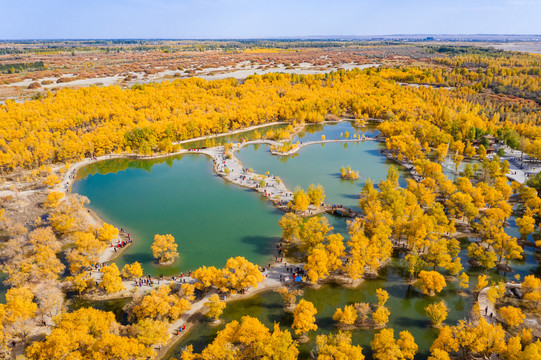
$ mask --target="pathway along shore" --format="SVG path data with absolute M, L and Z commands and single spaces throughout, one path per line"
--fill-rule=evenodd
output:
M 228 302 L 247 299 L 259 293 L 267 291 L 271 291 L 294 283 L 291 273 L 288 269 L 297 269 L 304 270 L 304 264 L 289 264 L 284 262 L 280 258 L 268 266 L 260 268 L 265 279 L 255 288 L 247 288 L 243 294 L 229 294 L 223 301 Z M 164 357 L 171 348 L 199 322 L 199 318 L 197 315 L 206 312 L 204 304 L 209 300 L 210 296 L 218 292 L 215 290 L 210 290 L 200 299 L 191 303 L 191 309 L 182 314 L 178 319 L 168 325 L 169 332 L 171 336 L 165 344 L 156 348 L 158 352 L 156 359 L 160 359 Z M 190 276 L 184 276 L 182 277 L 169 277 L 161 280 L 158 278 L 152 278 L 152 285 L 146 285 L 138 286 L 134 280 L 122 280 L 125 288 L 122 292 L 104 296 L 98 298 L 92 297 L 87 298 L 94 300 L 104 300 L 140 296 L 144 296 L 161 285 L 173 283 L 178 286 L 185 283 L 195 284 L 197 281 Z M 101 280 L 102 273 L 97 269 L 92 269 L 92 278 L 97 281 Z M 183 326 L 187 326 L 184 330 L 180 330 Z M 290 280 L 285 280 L 287 276 Z
M 278 176 L 254 173 L 245 168 L 235 155 L 235 153 L 245 146 L 255 144 L 279 145 L 279 142 L 268 140 L 254 140 L 241 143 L 237 143 L 232 146 L 229 156 L 226 154 L 224 146 L 220 146 L 211 148 L 194 150 L 193 152 L 205 154 L 213 159 L 215 172 L 226 180 L 239 186 L 250 188 L 260 193 L 280 209 L 284 211 L 289 211 L 288 203 L 293 200 L 293 193 Z M 356 212 L 339 204 L 324 204 L 318 207 L 312 206 L 306 211 L 298 214 L 302 216 L 310 216 L 325 212 L 333 213 L 340 209 L 343 216 L 356 217 Z M 307 142 L 284 154 L 274 152 L 275 155 L 286 156 L 295 152 L 306 146 L 317 144 L 336 142 L 359 142 L 366 141 L 374 138 L 359 138 L 361 139 L 339 140 L 327 140 Z
M 81 168 L 95 162 L 113 159 L 127 158 L 140 159 L 155 159 L 183 154 L 205 154 L 213 159 L 215 172 L 226 180 L 239 186 L 250 188 L 259 192 L 281 210 L 288 211 L 287 204 L 293 200 L 293 192 L 287 188 L 278 176 L 270 176 L 249 172 L 235 156 L 236 152 L 246 145 L 259 144 L 278 146 L 286 141 L 262 140 L 254 140 L 241 143 L 236 143 L 232 146 L 230 159 L 226 154 L 224 145 L 202 149 L 183 149 L 172 153 L 146 156 L 135 154 L 110 154 L 83 160 L 73 164 L 63 177 L 61 181 L 53 190 L 67 194 L 71 192 L 71 188 L 77 177 L 77 171 Z M 305 142 L 286 152 L 271 151 L 272 155 L 285 156 L 290 155 L 309 145 L 329 143 L 343 143 L 373 141 L 381 141 L 381 139 L 363 136 L 359 138 L 345 139 L 334 139 Z M 311 206 L 308 210 L 298 215 L 305 216 L 310 216 L 325 212 L 333 213 L 340 209 L 343 216 L 353 217 L 357 215 L 353 210 L 343 207 L 339 204 L 325 204 L 318 207 Z M 276 123 L 265 124 L 227 133 L 182 141 L 175 144 L 186 143 L 220 136 L 224 136 L 269 126 L 280 124 Z M 95 224 L 97 215 L 92 216 L 91 222 Z M 265 186 L 260 186 L 261 180 L 265 181 Z M 102 258 L 104 262 L 110 259 Z

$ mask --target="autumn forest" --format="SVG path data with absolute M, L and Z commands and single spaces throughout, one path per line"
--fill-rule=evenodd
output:
M 141 43 L 8 44 L 0 44 L 0 97 L 8 94 L 0 105 L 0 265 L 3 301 L 0 305 L 0 358 L 11 359 L 348 359 L 407 360 L 490 359 L 515 360 L 541 359 L 541 275 L 538 268 L 541 257 L 541 55 L 497 50 L 475 44 L 456 44 L 343 41 L 266 41 L 143 42 Z M 224 266 L 208 263 L 192 271 L 163 275 L 144 268 L 141 258 L 119 267 L 117 260 L 136 240 L 121 225 L 100 217 L 90 207 L 88 198 L 71 190 L 74 183 L 92 173 L 88 164 L 112 166 L 111 173 L 133 167 L 130 161 L 164 159 L 197 151 L 208 158 L 220 180 L 258 192 L 281 216 L 272 229 L 281 234 L 270 246 L 269 263 L 254 264 L 245 253 L 224 260 Z M 305 156 L 305 149 L 336 144 L 365 157 L 364 152 L 345 146 L 370 142 L 378 145 L 375 155 L 390 163 L 382 180 L 376 182 L 368 169 L 352 167 L 337 157 L 332 160 L 337 182 L 360 185 L 352 207 L 338 204 L 320 183 L 303 188 L 282 179 L 281 174 L 259 173 L 240 162 L 242 147 L 263 146 L 266 155 L 285 159 Z M 369 300 L 348 301 L 334 307 L 330 327 L 316 317 L 320 308 L 304 296 L 330 284 L 361 294 L 400 262 L 400 283 L 409 287 L 407 296 L 427 302 L 422 308 L 430 346 L 423 346 L 409 330 L 397 331 L 390 315 L 401 311 L 393 301 L 398 295 L 391 288 L 377 287 Z M 281 297 L 280 311 L 288 321 L 267 326 L 258 313 L 244 313 L 239 319 L 224 322 L 224 311 L 241 300 L 273 293 Z M 164 231 L 148 239 L 147 254 L 160 270 L 182 261 L 183 250 L 191 245 Z M 465 317 L 451 322 L 450 292 L 466 301 Z M 215 330 L 204 346 L 184 342 L 203 325 Z M 239 140 L 191 148 L 190 139 L 205 140 L 238 133 Z M 126 298 L 121 310 L 122 320 L 95 304 Z M 331 137 L 324 126 L 346 122 L 354 130 Z M 303 140 L 298 135 L 315 124 L 322 128 L 320 139 Z M 101 85 L 83 81 L 117 75 L 116 83 Z M 243 227 L 242 220 L 223 212 L 218 215 L 231 218 L 232 227 Z M 239 65 L 249 66 L 246 76 L 233 76 Z M 63 86 L 47 86 L 50 76 Z M 91 305 L 73 307 L 81 298 Z M 157 71 L 172 71 L 152 80 Z M 371 337 L 361 346 L 359 336 Z M 132 75 L 147 70 L 145 77 Z

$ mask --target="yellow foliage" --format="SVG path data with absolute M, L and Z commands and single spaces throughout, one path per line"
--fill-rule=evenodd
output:
M 307 219 L 303 221 L 301 228 L 299 232 L 299 236 L 301 244 L 302 249 L 308 254 L 318 245 L 324 241 L 326 234 L 333 230 L 333 228 L 330 224 L 326 218 L 322 217 L 315 216 Z
M 59 183 L 60 183 L 60 178 L 55 174 L 51 174 L 47 176 L 44 182 L 47 186 L 51 187 Z
M 533 275 L 529 275 L 524 278 L 521 288 L 524 293 L 524 299 L 530 301 L 534 303 L 538 303 L 541 299 L 541 280 Z
M 376 310 L 372 313 L 372 317 L 377 326 L 384 326 L 388 323 L 389 319 L 390 312 L 389 309 L 384 306 L 378 306 Z
M 294 191 L 293 196 L 292 209 L 298 212 L 302 212 L 307 210 L 307 209 L 310 204 L 310 197 L 306 194 L 304 190 L 299 187 L 296 187 Z
M 179 254 L 177 250 L 178 246 L 175 242 L 174 237 L 170 234 L 164 235 L 160 235 L 156 234 L 154 238 L 154 242 L 151 246 L 152 253 L 154 258 L 158 260 L 159 263 L 168 263 L 174 261 L 175 258 L 179 257 Z
M 314 206 L 318 207 L 324 202 L 325 198 L 325 194 L 323 186 L 319 184 L 317 186 L 313 184 L 312 184 L 308 187 L 307 194 L 310 200 L 310 204 L 314 205 Z
M 439 326 L 447 317 L 448 313 L 448 309 L 445 303 L 446 302 L 442 300 L 442 301 L 430 304 L 426 307 L 425 308 L 426 314 L 430 317 L 431 321 L 434 326 Z
M 294 312 L 294 318 L 292 326 L 294 330 L 296 335 L 301 335 L 305 334 L 311 330 L 317 330 L 318 327 L 315 323 L 315 319 L 314 315 L 318 312 L 317 311 L 312 303 L 303 299 L 301 299 Z
M 505 332 L 499 324 L 496 325 L 488 324 L 483 317 L 477 323 L 461 321 L 455 327 L 444 326 L 440 328 L 438 337 L 434 342 L 431 348 L 432 355 L 436 353 L 436 349 L 446 352 L 451 353 L 460 351 L 464 353 L 487 358 L 494 353 L 502 353 L 506 350 Z
M 380 288 L 376 290 L 376 294 L 378 299 L 378 306 L 384 306 L 389 298 L 388 292 L 384 290 Z
M 379 333 L 375 334 L 371 346 L 374 353 L 373 357 L 378 360 L 391 360 L 396 359 L 413 360 L 415 355 L 418 351 L 418 347 L 415 343 L 413 336 L 407 331 L 400 332 L 398 340 L 394 338 L 394 329 L 382 329 Z
M 289 213 L 284 214 L 280 220 L 279 220 L 278 224 L 282 230 L 282 238 L 287 241 L 291 241 L 298 238 L 301 224 L 302 220 L 299 216 L 291 212 L 287 212 Z
M 78 274 L 73 277 L 69 277 L 65 280 L 70 281 L 71 281 L 71 284 L 72 288 L 80 294 L 90 287 L 91 287 L 94 282 L 90 276 L 85 272 Z
M 82 308 L 70 313 L 63 313 L 49 335 L 43 341 L 35 342 L 27 348 L 26 353 L 27 357 L 32 360 L 59 360 L 68 359 L 95 360 L 145 358 L 154 354 L 152 350 L 134 339 L 124 336 L 118 335 L 119 324 L 115 321 L 114 314 L 110 312 L 105 312 L 91 308 Z
M 281 296 L 285 303 L 286 308 L 287 307 L 291 307 L 295 305 L 296 303 L 296 299 L 298 296 L 302 296 L 303 292 L 302 290 L 291 290 L 291 291 L 286 287 L 284 286 L 276 290 Z
M 318 335 L 316 339 L 317 349 L 317 360 L 336 360 L 341 359 L 346 360 L 364 360 L 365 358 L 362 352 L 362 347 L 358 345 L 352 345 L 351 340 L 351 334 L 347 332 L 339 332 L 336 334 L 322 335 Z
M 219 297 L 217 294 L 213 294 L 209 299 L 209 301 L 204 303 L 204 305 L 208 308 L 208 312 L 206 314 L 207 317 L 212 318 L 216 321 L 223 312 L 223 308 L 224 310 L 226 306 L 226 302 L 220 301 Z
M 307 262 L 305 266 L 306 273 L 311 283 L 315 283 L 329 275 L 329 261 L 325 247 L 320 243 L 312 252 L 308 257 Z
M 513 327 L 522 324 L 526 317 L 525 316 L 519 308 L 511 306 L 506 306 L 508 307 L 503 307 L 499 309 L 500 315 L 505 322 L 506 322 L 508 326 Z
M 119 233 L 118 229 L 112 225 L 105 223 L 103 223 L 102 227 L 97 231 L 99 240 L 104 242 L 108 242 L 108 243 L 117 238 Z
M 490 302 L 494 303 L 498 301 L 505 294 L 506 288 L 505 282 L 501 281 L 496 285 L 492 285 L 489 289 L 487 293 L 487 297 Z
M 459 286 L 464 289 L 468 289 L 469 285 L 469 277 L 466 272 L 462 272 L 459 277 L 460 283 L 459 281 Z
M 288 331 L 281 331 L 277 323 L 272 333 L 257 319 L 249 316 L 244 316 L 240 323 L 237 321 L 233 321 L 226 325 L 224 329 L 219 332 L 211 344 L 209 344 L 197 358 L 205 360 L 246 358 L 247 359 L 274 359 L 293 360 L 297 359 L 298 353 L 297 344 L 292 340 L 291 335 Z M 187 359 L 191 359 L 191 352 L 189 349 Z
M 346 305 L 343 310 L 339 308 L 336 310 L 333 316 L 333 320 L 338 321 L 340 324 L 345 325 L 353 325 L 357 319 L 357 312 L 354 306 L 352 305 Z
M 139 278 L 143 276 L 143 269 L 140 263 L 136 261 L 137 262 L 135 262 L 131 264 L 126 264 L 123 268 L 121 272 L 121 276 L 124 278 L 129 279 Z
M 47 196 L 46 200 L 43 204 L 43 207 L 49 209 L 53 209 L 57 208 L 60 202 L 60 201 L 64 196 L 64 194 L 60 192 L 55 191 L 51 191 Z
M 132 313 L 138 319 L 142 319 L 149 318 L 162 321 L 173 321 L 177 319 L 185 312 L 191 308 L 191 304 L 188 300 L 179 298 L 177 295 L 171 293 L 171 288 L 166 285 L 161 285 L 150 293 L 142 298 L 133 308 Z
M 422 271 L 419 273 L 420 287 L 422 293 L 429 296 L 433 296 L 437 293 L 441 292 L 446 285 L 445 278 L 439 273 L 435 271 Z
M 477 284 L 475 290 L 476 291 L 478 292 L 484 289 L 488 284 L 487 275 L 478 275 L 478 279 Z
M 120 272 L 116 264 L 112 264 L 104 267 L 99 270 L 103 274 L 101 281 L 99 285 L 102 288 L 109 294 L 115 293 L 121 291 L 125 288 L 120 276 Z
M 235 293 L 243 289 L 251 287 L 256 287 L 264 278 L 257 265 L 251 263 L 243 257 L 237 257 L 228 259 L 224 268 L 220 269 L 213 267 L 207 267 L 203 266 L 192 273 L 193 278 L 199 281 L 195 285 L 198 289 L 203 290 L 211 286 L 218 288 L 225 292 L 229 291 Z
M 533 232 L 535 229 L 535 220 L 533 216 L 533 211 L 529 208 L 527 208 L 523 217 L 521 218 L 516 217 L 515 221 L 521 235 L 526 236 Z
M 168 326 L 168 324 L 162 321 L 146 318 L 139 321 L 134 325 L 133 330 L 135 334 L 136 339 L 142 344 L 148 346 L 161 345 L 165 344 L 168 340 L 170 336 L 170 332 Z
M 6 304 L 4 308 L 4 314 L 5 320 L 9 323 L 15 323 L 19 321 L 28 319 L 34 316 L 34 315 L 37 310 L 37 305 L 33 301 L 34 295 L 29 288 L 22 286 L 24 287 L 16 287 L 8 289 L 6 293 Z

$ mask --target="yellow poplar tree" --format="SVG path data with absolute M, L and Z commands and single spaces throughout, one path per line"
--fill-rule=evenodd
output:
M 374 353 L 373 357 L 378 360 L 392 360 L 396 359 L 413 360 L 415 355 L 418 351 L 418 347 L 415 343 L 413 336 L 407 331 L 400 332 L 398 340 L 394 338 L 394 329 L 382 329 L 379 333 L 375 334 L 371 346 Z
M 467 290 L 469 286 L 469 277 L 466 272 L 462 272 L 459 277 L 460 283 L 459 281 L 459 285 L 462 289 Z
M 535 230 L 535 220 L 533 216 L 533 212 L 530 208 L 526 208 L 525 212 L 522 218 L 516 218 L 515 221 L 523 238 L 527 237 L 530 234 Z
M 424 270 L 419 273 L 420 287 L 422 293 L 429 296 L 434 296 L 442 290 L 446 285 L 445 278 L 439 273 L 435 271 L 424 271 Z
M 170 234 L 162 235 L 156 234 L 154 238 L 154 242 L 151 246 L 152 253 L 154 258 L 157 259 L 160 264 L 169 263 L 175 260 L 179 255 L 178 250 L 177 252 L 178 247 L 173 236 Z
M 355 305 L 346 305 L 343 310 L 339 307 L 335 312 L 333 316 L 333 320 L 337 321 L 342 325 L 353 325 L 357 319 L 357 312 L 354 306 Z
M 310 199 L 310 203 L 318 208 L 324 201 L 325 199 L 325 194 L 323 186 L 319 184 L 317 186 L 313 184 L 312 184 L 308 187 L 307 194 Z
M 388 308 L 384 306 L 378 306 L 376 310 L 372 313 L 372 318 L 377 326 L 379 327 L 383 327 L 384 326 L 388 323 L 389 319 L 390 312 Z
M 507 306 L 499 309 L 500 315 L 509 327 L 514 327 L 519 325 L 523 323 L 526 317 L 523 313 L 520 308 L 515 307 L 511 306 Z
M 64 194 L 60 192 L 55 191 L 51 191 L 47 196 L 46 200 L 43 204 L 42 206 L 47 209 L 55 209 L 59 206 L 60 202 L 60 201 L 64 196 Z
M 286 287 L 284 286 L 276 290 L 281 296 L 284 301 L 286 310 L 289 309 L 293 309 L 296 304 L 296 300 L 298 296 L 302 296 L 304 291 L 300 290 L 290 290 Z
M 306 194 L 304 190 L 299 187 L 296 187 L 294 191 L 293 198 L 292 206 L 293 210 L 297 211 L 298 212 L 306 211 L 307 210 L 310 203 L 310 197 Z
M 177 319 L 185 312 L 191 308 L 191 303 L 187 300 L 179 297 L 175 294 L 171 293 L 171 287 L 166 285 L 160 285 L 157 289 L 153 290 L 147 295 L 142 298 L 132 309 L 132 314 L 138 319 L 150 318 L 162 321 L 168 320 L 173 321 Z
M 305 267 L 306 272 L 310 282 L 314 284 L 329 275 L 329 261 L 327 253 L 324 246 L 320 243 L 312 252 L 308 257 Z
M 136 261 L 137 262 L 135 262 L 131 264 L 126 264 L 123 268 L 121 272 L 121 276 L 124 278 L 129 279 L 139 278 L 143 276 L 143 269 L 140 263 Z
M 487 275 L 478 275 L 477 284 L 475 290 L 477 292 L 479 292 L 485 288 L 488 284 Z
M 226 306 L 226 302 L 220 301 L 218 294 L 214 294 L 210 296 L 209 301 L 204 303 L 204 304 L 208 309 L 208 313 L 207 311 L 206 316 L 209 318 L 213 318 L 215 322 L 218 321 L 219 316 L 222 314 Z
M 167 323 L 162 321 L 147 318 L 139 320 L 134 326 L 133 325 L 136 339 L 141 343 L 147 346 L 162 345 L 166 343 L 170 337 L 170 332 Z
M 98 239 L 101 241 L 106 242 L 110 242 L 118 237 L 119 232 L 117 228 L 112 225 L 105 223 L 103 223 L 102 227 L 98 229 L 97 234 L 98 232 Z
M 430 317 L 432 324 L 436 327 L 440 326 L 441 323 L 446 319 L 448 314 L 448 310 L 447 306 L 443 300 L 442 301 L 430 304 L 426 307 L 425 308 L 426 314 Z
M 386 291 L 381 288 L 380 288 L 376 290 L 376 295 L 378 299 L 378 306 L 384 306 L 389 298 L 388 292 Z
M 121 278 L 119 269 L 115 263 L 104 267 L 99 270 L 103 274 L 99 287 L 103 288 L 108 294 L 119 292 L 125 288 Z
M 531 302 L 536 306 L 541 300 L 541 280 L 533 275 L 529 275 L 524 278 L 521 288 L 524 294 L 524 299 Z
M 339 359 L 358 360 L 364 360 L 365 358 L 362 352 L 362 347 L 358 345 L 352 345 L 351 340 L 351 333 L 347 332 L 338 332 L 337 334 L 319 335 L 316 337 L 317 353 L 317 360 L 335 360 Z
M 110 359 L 119 359 L 126 360 L 136 358 L 144 358 L 153 355 L 153 351 L 135 339 L 124 336 L 118 335 L 119 324 L 115 321 L 115 315 L 111 312 L 106 312 L 92 308 L 82 308 L 70 313 L 63 313 L 60 317 L 57 324 L 43 341 L 35 342 L 27 348 L 26 354 L 29 359 L 36 360 L 89 359 L 101 360 Z
M 300 226 L 302 222 L 302 218 L 292 212 L 284 214 L 278 223 L 279 226 L 282 230 L 282 238 L 287 241 L 291 241 L 299 237 Z
M 314 315 L 318 312 L 312 303 L 303 299 L 301 299 L 294 312 L 294 318 L 292 326 L 296 335 L 304 335 L 312 330 L 317 330 L 318 327 L 315 323 L 315 319 Z

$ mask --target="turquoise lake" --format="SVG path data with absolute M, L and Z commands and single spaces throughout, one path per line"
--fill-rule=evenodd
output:
M 142 262 L 146 274 L 174 274 L 204 265 L 223 266 L 228 258 L 239 255 L 263 266 L 272 260 L 275 244 L 280 238 L 281 231 L 277 225 L 282 213 L 257 193 L 226 182 L 214 173 L 211 160 L 204 155 L 190 154 L 151 160 L 116 159 L 92 164 L 81 171 L 72 191 L 88 197 L 91 201 L 89 206 L 105 220 L 129 232 L 136 242 L 116 261 L 119 266 L 136 261 Z M 326 202 L 353 207 L 358 205 L 358 195 L 367 178 L 371 178 L 375 184 L 385 177 L 392 163 L 379 153 L 384 144 L 374 141 L 353 143 L 332 143 L 311 145 L 288 157 L 275 157 L 270 154 L 266 145 L 250 145 L 243 148 L 236 154 L 243 165 L 260 173 L 268 172 L 281 178 L 291 190 L 298 185 L 306 189 L 311 183 L 324 185 L 326 192 Z M 449 308 L 448 324 L 452 324 L 469 315 L 473 299 L 457 295 L 457 283 L 451 281 L 441 294 L 433 298 L 422 296 L 419 291 L 404 281 L 409 276 L 404 268 L 403 255 L 396 254 L 389 266 L 382 270 L 378 279 L 366 281 L 356 289 L 346 289 L 328 284 L 317 290 L 306 288 L 304 298 L 313 302 L 318 310 L 317 321 L 318 333 L 327 333 L 335 330 L 332 316 L 337 307 L 362 301 L 375 302 L 375 289 L 382 287 L 389 292 L 390 298 L 387 304 L 391 312 L 389 325 L 397 331 L 410 330 L 421 350 L 415 359 L 426 359 L 432 342 L 438 333 L 430 325 L 424 309 L 430 303 L 445 299 Z M 275 321 L 285 328 L 291 326 L 292 316 L 282 311 L 282 301 L 278 293 L 266 292 L 249 299 L 229 303 L 222 317 L 226 322 L 239 319 L 245 315 L 256 316 L 270 328 Z M 154 264 L 150 249 L 154 234 L 172 233 L 179 245 L 180 259 L 172 266 L 162 267 Z M 178 357 L 183 347 L 191 343 L 199 352 L 223 326 L 213 327 L 204 322 L 188 334 L 168 355 Z M 351 135 L 360 132 L 347 122 L 330 125 L 312 125 L 297 136 L 299 141 L 319 140 L 322 134 L 331 140 L 347 130 Z M 515 273 L 525 276 L 531 273 L 540 274 L 540 269 L 532 247 L 526 247 L 524 260 L 511 262 L 514 272 L 508 274 L 488 273 L 493 280 L 505 277 L 511 280 Z M 370 359 L 370 345 L 374 331 L 354 330 L 353 343 L 363 345 L 365 355 Z M 470 276 L 470 287 L 474 288 L 479 270 L 469 269 L 466 249 L 471 239 L 463 238 L 461 256 L 463 265 Z M 339 167 L 349 165 L 361 174 L 361 178 L 356 181 L 340 180 Z M 346 223 L 344 218 L 325 215 L 335 229 L 347 237 Z M 119 318 L 121 302 L 106 303 L 100 302 L 95 307 L 112 310 Z M 301 345 L 301 359 L 307 359 L 314 344 Z M 513 236 L 519 235 L 512 216 L 506 231 Z M 369 126 L 362 132 L 374 137 L 378 131 Z M 400 168 L 400 183 L 403 187 L 408 174 Z

